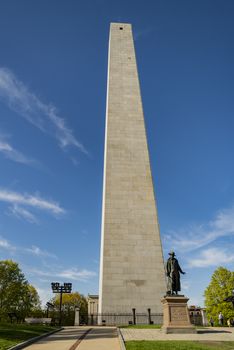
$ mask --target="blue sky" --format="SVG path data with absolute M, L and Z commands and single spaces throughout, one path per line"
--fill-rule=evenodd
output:
M 73 289 L 85 294 L 98 292 L 99 256 L 103 161 L 108 38 L 110 22 L 132 22 L 155 189 L 165 260 L 170 249 L 174 249 L 183 269 L 187 272 L 182 278 L 183 291 L 190 299 L 190 304 L 203 305 L 203 293 L 215 269 L 221 265 L 233 270 L 234 254 L 233 236 L 234 232 L 234 63 L 234 2 L 226 0 L 170 0 L 127 0 L 60 1 L 2 0 L 0 4 L 0 186 L 0 259 L 11 258 L 19 263 L 29 281 L 37 287 L 44 303 L 51 297 L 50 282 L 73 282 Z

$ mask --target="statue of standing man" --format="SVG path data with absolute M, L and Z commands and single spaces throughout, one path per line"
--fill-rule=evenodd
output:
M 185 272 L 183 272 L 179 264 L 177 258 L 176 260 L 174 251 L 171 251 L 169 254 L 170 256 L 167 261 L 166 265 L 167 283 L 167 294 L 178 294 L 178 290 L 179 292 L 181 290 L 180 277 L 180 273 L 185 274 Z

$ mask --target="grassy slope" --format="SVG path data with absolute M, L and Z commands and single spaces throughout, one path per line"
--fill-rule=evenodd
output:
M 22 342 L 29 339 L 50 331 L 55 329 L 55 327 L 46 326 L 40 325 L 24 325 L 18 324 L 20 325 L 14 324 L 0 324 L 0 350 L 4 350 L 7 349 L 12 346 Z
M 180 341 L 128 341 L 124 344 L 126 344 L 126 349 L 129 350 L 233 350 L 234 348 L 234 341 L 232 342 L 206 342 Z

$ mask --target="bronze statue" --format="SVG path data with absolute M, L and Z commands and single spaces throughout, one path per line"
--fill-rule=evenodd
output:
M 180 273 L 185 274 L 185 272 L 183 272 L 179 264 L 177 258 L 176 260 L 174 251 L 171 251 L 169 254 L 170 256 L 167 261 L 166 266 L 166 272 L 168 280 L 167 287 L 167 294 L 178 294 L 178 290 L 179 292 L 181 290 L 180 277 Z

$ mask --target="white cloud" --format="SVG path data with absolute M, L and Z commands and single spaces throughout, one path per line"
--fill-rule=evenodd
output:
M 52 269 L 54 270 L 43 270 L 35 268 L 32 268 L 28 269 L 28 272 L 33 275 L 37 275 L 43 277 L 51 277 L 59 279 L 61 278 L 69 280 L 82 281 L 86 281 L 90 279 L 95 276 L 96 276 L 96 272 L 87 270 L 85 269 L 80 270 L 74 267 L 70 267 L 72 268 L 62 270 L 58 270 Z
M 72 269 L 62 271 L 57 275 L 60 277 L 62 277 L 73 280 L 80 280 L 84 281 L 96 275 L 96 273 L 92 271 L 84 270 L 86 269 L 80 270 L 79 270 L 76 268 L 70 268 Z
M 194 225 L 181 230 L 176 231 L 172 231 L 166 234 L 163 238 L 166 246 L 170 245 L 174 249 L 180 251 L 192 251 L 205 246 L 215 241 L 220 238 L 234 235 L 234 207 L 229 208 L 221 210 L 218 212 L 213 220 L 205 224 L 199 225 Z
M 79 165 L 79 161 L 74 157 L 72 157 L 70 158 L 73 164 L 73 165 L 77 167 Z
M 204 300 L 202 295 L 199 297 L 196 296 L 194 297 L 190 295 L 189 302 L 189 306 L 194 305 L 192 306 L 197 306 L 204 307 Z
M 54 254 L 48 252 L 44 250 L 42 250 L 38 247 L 33 245 L 31 248 L 25 248 L 24 250 L 29 253 L 36 256 L 43 257 L 47 257 L 56 258 L 58 257 Z
M 50 300 L 52 296 L 51 293 L 51 289 L 49 288 L 44 288 L 38 287 L 38 286 L 34 284 L 34 286 L 36 289 L 39 295 L 41 302 L 43 306 Z
M 49 212 L 58 215 L 64 214 L 66 212 L 65 211 L 59 204 L 55 202 L 50 200 L 46 200 L 37 195 L 22 194 L 2 189 L 0 189 L 0 201 L 7 202 L 13 204 L 16 209 L 16 213 L 18 210 L 18 215 L 21 214 L 21 216 L 28 216 L 28 220 L 30 215 L 30 214 L 26 212 L 22 213 L 22 208 L 17 207 L 18 204 L 31 207 Z M 33 217 L 30 218 L 33 219 Z
M 218 213 L 216 217 L 210 224 L 214 229 L 217 232 L 224 233 L 225 231 L 231 233 L 229 232 L 233 233 L 234 231 L 234 207 L 231 207 L 231 208 L 223 210 L 219 212 Z
M 73 282 L 73 291 L 74 289 L 74 284 L 77 280 L 80 284 L 82 282 L 86 282 L 90 280 L 96 276 L 96 272 L 90 271 L 85 269 L 81 270 L 73 267 L 69 269 L 60 270 L 62 271 L 53 269 L 49 270 L 41 270 L 37 268 L 24 268 L 24 270 L 29 276 L 33 277 L 37 282 L 33 284 L 37 290 L 43 305 L 51 299 L 53 295 L 50 286 L 52 281 L 59 282 L 62 284 L 66 281 Z M 48 287 L 44 288 L 38 285 L 40 283 L 48 285 Z
M 9 250 L 15 250 L 15 247 L 10 244 L 7 240 L 2 237 L 0 237 L 0 248 L 3 248 Z
M 74 146 L 84 153 L 89 154 L 85 148 L 74 136 L 72 130 L 67 127 L 64 119 L 58 116 L 58 112 L 55 106 L 43 103 L 36 95 L 29 91 L 27 87 L 19 80 L 16 77 L 9 69 L 4 68 L 0 68 L 0 98 L 7 104 L 9 108 L 13 110 L 23 117 L 32 124 L 43 132 L 51 135 L 57 139 L 61 147 L 64 148 L 68 146 Z
M 37 268 L 29 268 L 25 270 L 28 272 L 26 273 L 29 273 L 31 275 L 35 275 L 43 277 L 48 277 L 53 276 L 53 272 L 49 272 L 48 268 L 47 270 L 41 270 Z
M 24 164 L 28 164 L 33 162 L 34 161 L 30 159 L 25 156 L 21 153 L 15 149 L 8 143 L 0 140 L 0 152 L 7 158 L 16 162 L 22 163 Z
M 189 290 L 191 285 L 191 283 L 187 280 L 188 281 L 184 280 L 182 284 L 183 289 L 185 290 Z
M 10 251 L 14 251 L 22 254 L 28 253 L 34 256 L 41 257 L 45 257 L 56 258 L 57 260 L 57 256 L 54 254 L 44 250 L 34 245 L 33 244 L 30 248 L 26 247 L 16 246 L 12 245 L 9 241 L 4 238 L 0 236 L 0 248 Z
M 225 264 L 229 264 L 233 262 L 234 262 L 234 254 L 231 254 L 225 250 L 221 248 L 211 248 L 204 250 L 199 254 L 199 258 L 192 257 L 194 258 L 189 261 L 189 267 L 199 267 L 204 268 L 202 267 L 219 266 Z
M 134 41 L 136 41 L 143 37 L 144 37 L 153 32 L 155 28 L 151 27 L 146 27 L 148 28 L 145 28 L 139 31 L 136 31 L 134 34 Z
M 36 223 L 37 225 L 38 221 L 37 218 L 29 211 L 28 210 L 21 207 L 15 204 L 11 207 L 9 207 L 9 212 L 14 216 L 18 218 L 22 218 L 27 221 L 31 223 Z

